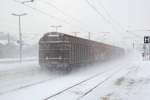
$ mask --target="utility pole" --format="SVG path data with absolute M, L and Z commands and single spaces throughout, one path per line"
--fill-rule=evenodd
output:
M 21 17 L 27 15 L 26 13 L 18 14 L 12 13 L 13 16 L 15 16 L 19 17 L 19 45 L 20 43 L 19 49 L 19 53 L 20 63 L 22 63 L 22 38 L 21 25 Z
M 53 25 L 50 27 L 55 28 L 55 32 L 56 32 L 59 30 L 57 29 L 63 26 L 59 25 L 55 25 L 57 26 Z
M 77 34 L 81 32 L 71 32 L 73 33 L 76 38 L 77 36 Z

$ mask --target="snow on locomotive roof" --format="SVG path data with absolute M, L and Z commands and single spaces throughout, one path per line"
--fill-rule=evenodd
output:
M 59 32 L 47 32 L 44 36 L 44 37 L 47 36 L 51 36 L 51 38 L 54 34 L 54 36 L 58 35 L 56 36 L 61 36 L 65 35 L 71 37 L 84 40 L 87 41 L 95 42 L 96 44 L 100 44 L 106 46 L 106 45 L 112 47 L 116 48 L 114 47 L 121 48 L 121 47 L 116 46 L 109 44 L 108 44 L 101 42 L 96 41 L 83 38 L 75 36 L 74 36 L 67 34 Z
M 49 37 L 59 37 L 59 34 L 48 34 Z
M 54 37 L 59 37 L 61 34 L 61 36 L 65 34 L 64 33 L 56 32 L 49 32 L 45 34 L 45 36 Z
M 69 43 L 69 41 L 40 41 L 40 43 Z

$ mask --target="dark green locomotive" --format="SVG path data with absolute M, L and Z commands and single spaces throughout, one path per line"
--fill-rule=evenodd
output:
M 39 44 L 39 62 L 40 66 L 44 68 L 55 69 L 60 69 L 69 71 L 74 67 L 79 67 L 79 66 L 91 64 L 96 62 L 100 62 L 114 58 L 117 56 L 119 57 L 123 55 L 124 55 L 124 50 L 121 48 L 94 41 L 77 37 L 69 35 L 63 33 L 55 32 L 49 32 L 51 33 L 47 33 L 40 39 Z

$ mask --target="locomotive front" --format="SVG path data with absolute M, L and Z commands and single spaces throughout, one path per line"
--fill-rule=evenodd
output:
M 46 34 L 40 39 L 39 44 L 39 62 L 40 66 L 45 67 L 43 68 L 58 69 L 64 69 L 68 68 L 69 64 L 69 50 L 70 50 L 69 46 L 69 42 L 63 33 L 51 32 Z

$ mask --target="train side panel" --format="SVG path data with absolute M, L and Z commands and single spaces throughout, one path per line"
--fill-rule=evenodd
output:
M 117 55 L 118 57 L 124 55 L 124 50 L 121 48 L 109 45 L 102 43 L 97 42 L 89 40 L 76 37 L 60 33 L 52 32 L 54 33 L 48 33 L 48 35 L 44 35 L 40 40 L 39 43 L 39 62 L 41 67 L 55 67 L 67 69 L 69 68 L 70 69 L 73 67 L 77 67 L 83 65 L 85 65 L 97 62 L 102 62 L 107 60 L 114 59 Z M 55 36 L 57 36 L 58 35 L 57 39 Z

